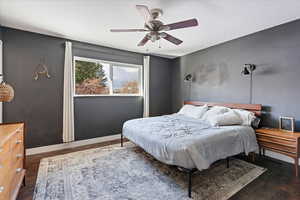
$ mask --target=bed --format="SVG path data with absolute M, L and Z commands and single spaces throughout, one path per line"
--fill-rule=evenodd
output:
M 192 175 L 195 171 L 207 169 L 213 163 L 218 160 L 227 159 L 227 165 L 229 168 L 229 157 L 242 153 L 248 154 L 257 150 L 258 146 L 255 135 L 254 129 L 248 126 L 230 126 L 214 127 L 204 120 L 195 119 L 178 114 L 171 114 L 162 116 L 130 120 L 124 123 L 121 138 L 121 146 L 123 146 L 123 138 L 125 137 L 142 148 L 158 160 L 166 164 L 177 166 L 179 169 L 188 173 L 188 196 L 191 197 L 191 182 Z M 193 102 L 189 101 L 184 103 L 199 106 L 207 104 L 209 106 L 223 106 L 231 108 L 248 110 L 259 116 L 261 111 L 261 104 L 245 104 L 223 103 L 199 102 Z

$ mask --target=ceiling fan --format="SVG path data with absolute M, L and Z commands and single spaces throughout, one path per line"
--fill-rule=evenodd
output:
M 183 41 L 163 31 L 168 31 L 178 29 L 191 27 L 196 26 L 198 26 L 198 22 L 197 19 L 191 19 L 170 24 L 165 24 L 159 20 L 157 18 L 161 16 L 164 12 L 160 9 L 153 9 L 149 10 L 147 6 L 143 5 L 136 5 L 137 9 L 144 18 L 145 22 L 144 28 L 142 29 L 112 29 L 109 31 L 114 32 L 148 32 L 145 36 L 138 44 L 138 46 L 144 46 L 149 40 L 153 42 L 154 42 L 161 39 L 162 38 L 176 45 L 180 45 Z

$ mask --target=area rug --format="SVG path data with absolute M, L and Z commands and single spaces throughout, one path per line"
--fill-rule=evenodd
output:
M 179 171 L 176 167 L 163 164 L 155 159 L 140 148 L 131 144 L 127 144 L 124 148 L 114 145 L 108 147 L 92 149 L 42 159 L 40 165 L 34 195 L 34 200 L 189 200 L 187 193 L 187 175 Z M 225 200 L 229 198 L 263 173 L 265 169 L 250 163 L 236 159 L 231 159 L 230 164 L 230 168 L 226 168 L 226 162 L 218 162 L 212 165 L 209 169 L 199 172 L 193 176 L 192 199 L 201 200 Z

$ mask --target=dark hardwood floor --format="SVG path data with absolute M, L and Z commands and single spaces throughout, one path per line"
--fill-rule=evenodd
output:
M 300 178 L 296 178 L 294 175 L 293 165 L 265 157 L 256 157 L 255 164 L 264 167 L 269 170 L 252 182 L 232 197 L 231 196 L 230 200 L 300 200 Z M 68 153 L 82 150 L 92 148 L 100 147 L 108 145 L 120 143 L 117 139 L 115 141 L 107 142 L 79 147 L 76 148 L 58 151 L 40 154 L 38 155 L 28 156 L 26 162 L 27 173 L 26 176 L 26 186 L 21 188 L 18 198 L 18 200 L 31 200 L 32 198 L 40 160 L 45 157 Z

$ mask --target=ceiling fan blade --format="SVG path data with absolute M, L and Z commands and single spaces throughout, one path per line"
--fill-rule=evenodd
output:
M 148 31 L 150 30 L 142 29 L 112 29 L 109 31 L 114 32 L 143 32 Z
M 179 39 L 174 37 L 171 35 L 164 32 L 163 32 L 161 33 L 160 34 L 161 38 L 162 38 L 176 45 L 180 45 L 183 41 Z
M 136 5 L 137 10 L 139 11 L 142 16 L 143 16 L 146 23 L 146 24 L 150 25 L 148 23 L 151 19 L 152 21 L 152 16 L 147 6 L 143 5 Z
M 164 25 L 163 26 L 163 30 L 167 31 L 170 30 L 185 28 L 196 26 L 198 26 L 198 22 L 197 19 L 194 18 L 194 19 L 187 20 L 175 23 Z
M 149 38 L 147 34 L 138 44 L 138 46 L 144 46 L 149 40 Z

